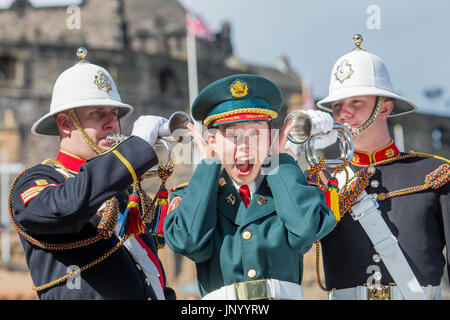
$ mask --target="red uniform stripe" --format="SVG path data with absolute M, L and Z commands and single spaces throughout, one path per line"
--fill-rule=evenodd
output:
M 141 247 L 145 249 L 151 261 L 154 263 L 158 270 L 159 274 L 159 279 L 162 287 L 164 290 L 163 275 L 162 270 L 160 265 L 155 255 L 151 250 L 139 236 L 137 236 L 134 238 L 138 241 L 141 246 Z

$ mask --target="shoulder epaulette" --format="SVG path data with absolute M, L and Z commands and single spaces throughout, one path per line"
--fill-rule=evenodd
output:
M 425 153 L 417 152 L 409 152 L 409 154 L 414 155 L 420 156 L 429 157 L 435 158 L 446 162 L 449 163 L 450 163 L 450 160 L 443 157 L 442 157 L 435 155 Z
M 181 188 L 183 188 L 187 186 L 189 182 L 186 182 L 175 186 L 170 189 L 171 192 L 173 192 Z

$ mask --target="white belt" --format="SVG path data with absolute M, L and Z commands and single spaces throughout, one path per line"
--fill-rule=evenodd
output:
M 372 291 L 366 286 L 358 286 L 350 288 L 340 289 L 334 289 L 328 292 L 328 299 L 331 300 L 395 300 L 405 300 L 401 292 L 398 287 L 394 285 L 395 286 L 380 286 L 389 291 L 384 292 L 380 290 L 378 291 Z M 428 300 L 442 300 L 440 286 L 428 286 L 426 287 L 421 287 L 426 296 Z M 376 292 L 380 293 L 377 296 Z M 383 293 L 387 293 L 386 295 Z
M 256 280 L 238 283 L 221 287 L 221 288 L 211 292 L 204 296 L 201 300 L 233 300 L 256 299 L 292 300 L 303 300 L 303 295 L 301 286 L 299 284 L 275 279 L 263 279 L 259 280 Z
M 125 248 L 127 249 L 140 269 L 145 273 L 147 285 L 151 285 L 152 288 L 158 300 L 165 300 L 164 294 L 159 277 L 160 275 L 156 266 L 150 259 L 145 249 L 140 246 L 139 242 L 133 237 L 129 237 L 124 243 Z

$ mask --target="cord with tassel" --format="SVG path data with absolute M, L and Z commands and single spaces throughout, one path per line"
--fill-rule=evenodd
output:
M 145 227 L 142 218 L 140 207 L 140 199 L 139 194 L 140 182 L 138 181 L 132 184 L 133 191 L 129 197 L 127 207 L 123 215 L 123 219 L 121 227 L 119 232 L 119 236 L 123 238 L 128 235 L 129 236 L 135 236 L 145 232 Z
M 154 215 L 152 219 L 148 225 L 149 230 L 154 237 L 156 242 L 159 250 L 165 246 L 164 232 L 163 227 L 164 220 L 167 215 L 168 207 L 168 191 L 166 188 L 166 182 L 169 177 L 172 173 L 174 164 L 171 160 L 167 166 L 160 165 L 158 169 L 158 174 L 161 180 L 161 185 L 151 206 L 151 207 L 155 206 Z
M 339 203 L 338 184 L 338 180 L 335 178 L 330 178 L 327 185 L 327 189 L 325 192 L 325 198 L 327 206 L 331 209 L 336 219 L 336 222 L 339 222 L 341 218 L 339 207 Z

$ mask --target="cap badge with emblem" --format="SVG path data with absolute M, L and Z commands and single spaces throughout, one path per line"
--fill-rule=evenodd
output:
M 108 77 L 103 71 L 99 70 L 95 76 L 94 84 L 96 84 L 99 90 L 102 90 L 107 93 L 108 92 L 112 90 L 111 82 Z
M 337 68 L 335 74 L 336 80 L 337 80 L 341 83 L 343 83 L 345 80 L 350 78 L 353 73 L 352 65 L 350 64 L 348 60 L 343 60 L 339 66 Z
M 230 91 L 233 97 L 240 98 L 246 96 L 248 93 L 248 88 L 247 83 L 236 80 L 230 87 Z

